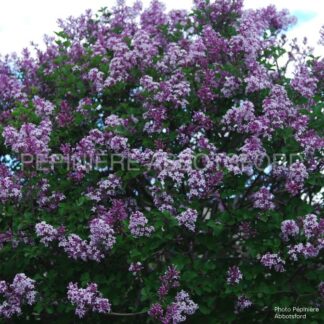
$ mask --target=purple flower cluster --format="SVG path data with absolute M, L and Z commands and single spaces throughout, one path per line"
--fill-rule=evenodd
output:
M 158 292 L 159 298 L 162 298 L 166 296 L 171 288 L 175 288 L 179 287 L 180 283 L 179 282 L 180 277 L 180 273 L 176 268 L 174 265 L 168 267 L 165 273 L 165 274 L 160 277 L 161 285 L 159 288 Z
M 124 126 L 126 125 L 126 121 L 123 119 L 114 114 L 110 114 L 105 120 L 105 124 L 107 127 L 111 127 L 113 128 L 119 126 Z
M 100 71 L 96 68 L 92 68 L 88 73 L 85 79 L 91 82 L 92 86 L 94 91 L 99 92 L 100 92 L 103 90 L 104 84 L 104 73 Z
M 264 124 L 265 128 L 265 135 L 270 135 L 274 130 L 278 128 L 282 128 L 287 125 L 289 125 L 296 116 L 296 112 L 290 100 L 284 87 L 277 85 L 272 87 L 270 94 L 263 102 L 263 106 L 264 116 L 259 117 L 259 121 Z
M 97 187 L 98 188 L 92 189 L 94 188 L 89 188 L 89 192 L 85 195 L 91 200 L 96 201 L 94 202 L 99 202 L 105 199 L 108 199 L 116 195 L 116 194 L 121 188 L 121 179 L 117 176 L 113 174 L 110 174 L 107 179 L 103 179 L 98 182 Z
M 284 260 L 280 258 L 278 254 L 272 254 L 268 252 L 264 255 L 262 257 L 260 261 L 262 265 L 270 269 L 274 268 L 273 269 L 278 272 L 283 272 L 285 271 L 284 264 L 285 266 L 285 262 Z
M 114 235 L 114 231 L 104 220 L 99 218 L 94 218 L 90 223 L 90 245 L 101 246 L 102 246 L 105 251 L 107 251 L 111 250 L 113 246 L 116 242 L 116 239 Z
M 317 86 L 318 79 L 310 74 L 310 72 L 305 65 L 302 65 L 297 72 L 294 77 L 291 81 L 291 86 L 298 92 L 303 96 L 309 99 L 313 97 L 316 90 Z
M 286 184 L 286 188 L 289 193 L 294 196 L 298 194 L 302 189 L 304 184 L 304 180 L 308 178 L 308 174 L 307 169 L 303 163 L 298 161 L 290 165 L 288 172 Z
M 195 225 L 198 215 L 197 211 L 189 208 L 187 210 L 176 216 L 177 219 L 180 226 L 184 226 L 185 227 L 189 230 L 194 232 L 195 230 Z
M 247 84 L 246 89 L 246 93 L 251 93 L 259 91 L 263 89 L 266 89 L 271 87 L 271 83 L 270 78 L 265 67 L 263 65 L 259 64 L 253 60 L 251 61 L 253 62 L 248 62 L 248 67 L 250 71 L 250 73 L 244 80 Z
M 31 305 L 35 303 L 36 294 L 35 287 L 35 281 L 29 278 L 23 273 L 18 273 L 14 278 L 12 284 L 9 284 L 5 281 L 0 281 L 0 295 L 2 295 L 4 300 L 0 305 L 0 315 L 6 318 L 10 318 L 15 315 L 20 315 L 22 311 L 22 306 L 25 304 Z
M 314 214 L 307 214 L 303 220 L 303 225 L 304 235 L 309 239 L 319 233 L 320 230 L 319 225 L 318 219 L 316 215 Z M 321 230 L 323 231 L 323 227 Z
M 191 300 L 189 294 L 182 290 L 176 294 L 175 300 L 172 304 L 168 305 L 165 313 L 164 317 L 160 318 L 160 320 L 163 324 L 166 323 L 178 323 L 185 322 L 187 318 L 188 315 L 193 315 L 198 309 L 198 305 Z
M 35 107 L 35 111 L 38 116 L 45 118 L 50 116 L 53 112 L 55 108 L 55 107 L 52 103 L 47 100 L 43 99 L 38 96 L 35 96 L 33 99 L 33 104 Z
M 129 269 L 130 272 L 135 276 L 137 276 L 144 268 L 141 262 L 137 262 L 135 263 L 131 263 Z
M 52 126 L 51 122 L 48 120 L 42 120 L 38 126 L 30 123 L 26 123 L 22 125 L 18 132 L 14 127 L 10 126 L 6 126 L 3 131 L 2 136 L 4 137 L 6 146 L 11 147 L 12 150 L 17 153 L 22 153 L 36 155 L 48 155 L 50 151 L 48 145 L 49 143 Z
M 12 69 L 8 66 L 8 62 L 1 60 L 0 63 L 0 101 L 2 106 L 4 110 L 8 110 L 14 107 L 17 102 L 19 103 L 26 104 L 27 100 L 27 96 L 23 89 L 23 85 L 18 79 L 12 72 Z
M 232 285 L 237 284 L 242 280 L 243 276 L 242 272 L 240 271 L 239 267 L 235 266 L 233 266 L 229 268 L 227 272 L 227 283 Z
M 13 234 L 11 230 L 6 230 L 8 231 L 2 232 L 0 234 L 0 251 L 6 243 L 8 243 L 12 242 L 13 238 Z
M 15 201 L 19 200 L 22 196 L 21 189 L 22 187 L 17 178 L 18 177 L 13 174 L 11 174 L 8 168 L 4 165 L 0 165 L 0 202 L 5 203 L 8 201 Z
M 70 234 L 64 237 L 65 230 L 62 226 L 57 229 L 43 221 L 35 226 L 36 235 L 41 238 L 40 241 L 46 246 L 48 246 L 50 242 L 58 241 L 58 246 L 63 248 L 70 258 L 75 260 L 80 259 L 84 261 L 91 260 L 99 262 L 105 257 L 105 253 L 111 250 L 116 241 L 113 228 L 102 219 L 96 218 L 90 222 L 90 232 L 89 241 L 83 239 L 76 234 Z
M 88 240 L 84 240 L 79 236 L 75 234 L 71 234 L 61 239 L 58 244 L 59 247 L 62 247 L 69 257 L 75 260 L 80 259 L 84 261 L 93 260 L 100 262 L 104 258 L 104 254 L 101 252 L 97 246 L 93 244 L 89 244 Z
M 281 223 L 281 231 L 283 239 L 287 241 L 289 237 L 294 237 L 299 234 L 299 228 L 295 221 L 293 220 L 286 220 Z
M 236 302 L 235 307 L 235 313 L 239 313 L 244 310 L 251 307 L 252 305 L 252 303 L 250 299 L 249 300 L 246 296 L 240 295 L 242 296 L 239 296 Z
M 304 235 L 306 239 L 306 243 L 301 242 L 293 245 L 288 245 L 288 249 L 287 253 L 291 260 L 297 261 L 300 255 L 307 259 L 317 257 L 319 253 L 324 247 L 324 241 L 322 237 L 324 230 L 324 220 L 322 219 L 318 220 L 317 215 L 313 214 L 307 214 L 301 221 L 300 227 L 294 220 L 286 220 L 282 222 L 281 227 L 281 236 L 286 242 L 290 236 L 296 238 L 298 234 Z
M 274 196 L 267 188 L 263 187 L 260 190 L 253 195 L 254 202 L 253 204 L 254 208 L 257 208 L 263 210 L 270 210 L 275 208 L 275 206 L 273 202 Z
M 97 284 L 93 283 L 88 284 L 87 288 L 78 288 L 78 284 L 70 282 L 68 288 L 67 296 L 70 302 L 75 306 L 76 306 L 75 313 L 79 318 L 83 318 L 86 314 L 90 310 L 94 312 L 102 313 L 106 314 L 111 312 L 111 305 L 108 299 L 102 297 L 102 295 L 97 288 Z
M 228 110 L 222 119 L 222 124 L 226 125 L 226 129 L 233 131 L 236 131 L 240 133 L 248 132 L 249 130 L 249 123 L 255 119 L 254 108 L 254 106 L 252 102 L 248 101 L 242 101 L 239 107 L 234 107 Z
M 144 214 L 138 211 L 135 212 L 130 215 L 129 228 L 129 229 L 132 235 L 136 238 L 147 236 L 147 237 L 151 235 L 154 231 L 154 227 L 152 226 L 148 226 L 148 220 L 144 215 Z
M 127 205 L 126 204 L 123 200 L 119 199 L 112 199 L 112 203 L 110 208 L 108 210 L 105 206 L 101 205 L 96 205 L 96 206 L 92 208 L 92 211 L 96 213 L 97 217 L 104 220 L 105 222 L 111 226 L 113 226 L 117 223 L 119 223 L 124 220 L 128 217 Z
M 167 324 L 178 323 L 186 321 L 188 315 L 192 315 L 198 310 L 198 305 L 191 300 L 189 294 L 182 290 L 177 293 L 173 302 L 167 306 L 165 311 L 161 303 L 156 303 L 151 306 L 148 312 L 149 316 L 162 323 L 163 324 Z M 160 277 L 161 285 L 158 291 L 158 295 L 161 302 L 168 294 L 170 289 L 179 287 L 179 283 L 180 273 L 174 266 L 169 266 L 165 274 Z
M 36 235 L 40 238 L 40 242 L 44 244 L 45 246 L 49 246 L 49 242 L 50 243 L 59 239 L 64 233 L 64 227 L 61 227 L 57 229 L 52 226 L 53 225 L 48 224 L 44 221 L 40 222 L 35 225 L 35 229 Z
M 59 192 L 50 192 L 50 187 L 49 183 L 47 179 L 42 179 L 38 185 L 37 188 L 38 188 L 38 192 L 37 203 L 38 204 L 40 209 L 48 210 L 49 211 L 53 211 L 58 208 L 59 203 L 63 201 L 66 198 L 64 194 Z
M 241 222 L 240 226 L 239 224 L 239 229 L 238 234 L 244 239 L 248 239 L 254 237 L 256 235 L 256 231 L 253 227 L 251 223 L 252 222 L 245 221 L 243 222 Z
M 304 243 L 306 244 L 301 243 L 291 246 L 289 246 L 288 254 L 290 258 L 294 261 L 297 261 L 299 256 L 302 255 L 307 259 L 308 258 L 312 258 L 317 257 L 319 253 L 320 247 L 316 246 L 309 242 Z
M 184 99 L 189 95 L 190 91 L 190 85 L 185 79 L 183 73 L 178 72 L 171 76 L 169 80 L 161 82 L 157 82 L 153 81 L 152 77 L 148 76 L 142 77 L 141 81 L 141 85 L 145 91 L 152 92 L 153 96 L 152 100 L 158 104 L 167 102 L 171 104 L 176 108 L 182 107 L 183 109 L 186 105 L 188 100 Z

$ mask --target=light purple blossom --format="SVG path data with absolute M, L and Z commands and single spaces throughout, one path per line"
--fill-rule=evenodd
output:
M 35 229 L 36 235 L 40 238 L 40 242 L 47 246 L 52 242 L 58 240 L 60 237 L 64 232 L 64 228 L 62 227 L 58 229 L 54 228 L 52 225 L 48 224 L 44 221 L 40 222 L 35 225 Z
M 124 126 L 125 124 L 125 120 L 121 118 L 114 114 L 110 114 L 105 120 L 105 124 L 107 127 L 111 127 Z
M 105 251 L 107 251 L 111 250 L 113 246 L 116 242 L 116 239 L 114 235 L 114 230 L 103 220 L 98 218 L 91 220 L 90 227 L 90 245 L 94 245 L 100 247 L 102 246 Z
M 76 234 L 70 234 L 65 238 L 61 239 L 58 245 L 63 248 L 66 253 L 67 253 L 69 257 L 75 260 L 80 259 L 84 261 L 86 261 L 90 258 L 91 259 L 99 260 L 103 257 L 103 253 L 100 252 L 99 249 L 94 246 L 90 246 L 87 241 L 82 239 Z
M 10 173 L 9 169 L 4 165 L 0 165 L 0 200 L 2 203 L 6 203 L 8 201 L 13 200 L 11 201 L 16 201 L 20 200 L 22 196 L 22 192 L 21 191 L 22 187 L 16 175 Z
M 299 243 L 295 245 L 291 246 L 289 246 L 288 254 L 293 261 L 297 261 L 300 256 L 304 256 L 305 259 L 317 257 L 319 252 L 320 247 L 317 247 L 312 244 L 309 242 L 308 242 L 304 244 L 303 243 Z
M 284 240 L 288 240 L 289 237 L 294 237 L 299 234 L 299 228 L 295 221 L 293 220 L 286 220 L 281 223 L 281 231 L 282 237 Z
M 228 110 L 224 116 L 223 115 L 222 121 L 221 121 L 223 125 L 226 125 L 226 129 L 233 131 L 236 131 L 240 133 L 243 133 L 248 131 L 248 126 L 255 118 L 254 110 L 254 106 L 252 102 L 248 101 L 241 101 L 239 107 L 234 107 Z
M 314 214 L 309 214 L 307 215 L 306 215 L 303 221 L 303 228 L 305 236 L 309 239 L 314 236 L 316 235 L 319 225 L 317 216 Z
M 254 208 L 257 208 L 263 210 L 270 210 L 275 208 L 275 206 L 273 202 L 274 196 L 267 188 L 263 187 L 260 190 L 253 195 L 254 202 L 253 204 Z
M 303 96 L 309 99 L 313 97 L 315 93 L 317 86 L 318 79 L 316 77 L 312 76 L 310 72 L 305 65 L 301 65 L 298 70 L 294 77 L 291 81 L 291 86 L 298 92 Z
M 232 285 L 237 284 L 242 280 L 243 276 L 242 272 L 240 271 L 239 267 L 235 266 L 233 266 L 229 268 L 227 272 L 227 283 Z
M 39 97 L 40 96 L 35 96 L 33 99 L 33 103 L 35 107 L 36 114 L 41 117 L 45 117 L 43 118 L 50 116 L 53 112 L 55 108 L 55 106 L 50 102 Z
M 141 262 L 134 262 L 136 263 L 131 263 L 129 269 L 128 268 L 129 272 L 130 272 L 135 276 L 137 276 L 144 268 Z
M 195 224 L 197 220 L 198 215 L 197 211 L 190 208 L 188 208 L 188 209 L 177 216 L 176 217 L 180 226 L 184 226 L 185 227 L 189 230 L 191 231 L 195 231 Z
M 298 161 L 290 165 L 288 172 L 286 184 L 285 186 L 287 191 L 292 195 L 294 196 L 298 194 L 303 188 L 304 182 L 308 177 L 308 174 L 306 166 L 301 162 Z
M 48 146 L 50 139 L 50 134 L 52 130 L 52 123 L 48 120 L 42 120 L 38 126 L 34 124 L 30 123 L 24 123 L 19 130 L 18 130 L 11 126 L 6 126 L 3 131 L 2 136 L 4 137 L 6 146 L 11 147 L 12 150 L 17 153 L 22 153 L 34 155 L 48 155 L 50 151 Z
M 274 268 L 273 269 L 278 272 L 284 272 L 285 270 L 284 268 L 285 262 L 284 260 L 280 258 L 278 254 L 272 254 L 268 252 L 264 255 L 262 257 L 260 261 L 262 265 L 270 269 Z
M 160 299 L 166 296 L 171 288 L 175 288 L 179 287 L 180 283 L 179 282 L 180 277 L 180 273 L 176 268 L 174 265 L 168 267 L 165 273 L 160 278 L 161 284 L 158 291 L 158 296 L 159 294 Z
M 187 317 L 187 315 L 192 315 L 197 311 L 198 307 L 198 305 L 191 300 L 188 293 L 182 290 L 183 291 L 178 292 L 173 303 L 167 307 L 167 308 L 164 321 L 166 322 L 173 323 L 180 323 L 186 321 Z
M 164 313 L 163 307 L 158 303 L 152 305 L 148 313 L 151 317 L 155 319 L 164 324 L 168 324 L 173 323 L 173 324 L 180 323 L 186 321 L 188 315 L 192 315 L 198 310 L 198 305 L 191 300 L 189 294 L 182 290 L 176 294 L 175 301 L 168 305 Z
M 235 313 L 239 313 L 246 309 L 251 307 L 252 305 L 252 304 L 251 300 L 246 297 L 242 295 L 240 296 L 239 296 L 236 302 L 235 307 Z
M 67 296 L 70 302 L 75 306 L 76 306 L 75 313 L 79 318 L 83 318 L 87 312 L 91 311 L 106 314 L 111 312 L 111 305 L 108 299 L 102 297 L 102 295 L 97 288 L 97 284 L 93 283 L 88 284 L 87 288 L 78 288 L 78 284 L 70 282 L 68 288 Z
M 22 311 L 22 307 L 24 304 L 33 305 L 35 302 L 36 298 L 35 281 L 26 276 L 24 273 L 18 273 L 14 278 L 12 284 L 9 284 L 4 281 L 0 281 L 0 295 L 3 295 L 4 301 L 0 305 L 0 315 L 6 318 L 10 318 L 16 315 L 21 315 Z
M 153 226 L 146 225 L 148 224 L 148 220 L 144 215 L 144 214 L 138 211 L 135 211 L 130 217 L 129 228 L 132 235 L 136 238 L 147 236 L 147 237 L 151 235 L 154 230 Z

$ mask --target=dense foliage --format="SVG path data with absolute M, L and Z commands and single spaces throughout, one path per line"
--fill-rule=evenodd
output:
M 79 322 L 96 323 L 178 323 L 186 320 L 193 323 L 274 322 L 275 307 L 322 307 L 324 295 L 322 259 L 324 221 L 320 216 L 323 199 L 321 192 L 323 165 L 323 89 L 324 59 L 314 56 L 306 44 L 298 46 L 296 41 L 289 41 L 282 32 L 295 22 L 288 12 L 276 10 L 274 6 L 258 10 L 242 10 L 242 0 L 196 1 L 192 11 L 176 10 L 166 13 L 162 4 L 154 0 L 145 11 L 138 2 L 132 8 L 121 2 L 110 10 L 104 9 L 94 16 L 90 11 L 79 17 L 59 21 L 60 30 L 55 37 L 46 37 L 44 49 L 34 47 L 34 55 L 25 49 L 20 56 L 2 57 L 0 65 L 0 316 L 3 321 L 65 323 Z M 313 323 L 319 323 L 323 312 L 306 314 Z

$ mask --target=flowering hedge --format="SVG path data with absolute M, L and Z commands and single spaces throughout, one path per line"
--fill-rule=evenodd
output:
M 324 284 L 321 278 L 324 222 L 320 215 L 323 198 L 321 192 L 323 168 L 323 90 L 324 60 L 313 55 L 307 45 L 288 40 L 283 33 L 294 21 L 287 11 L 277 11 L 274 6 L 256 10 L 243 10 L 242 0 L 195 1 L 192 11 L 174 10 L 166 13 L 162 4 L 154 0 L 145 11 L 138 2 L 131 7 L 120 1 L 112 10 L 103 9 L 95 16 L 89 11 L 79 17 L 59 21 L 60 30 L 55 37 L 46 37 L 44 50 L 36 46 L 32 55 L 26 48 L 21 55 L 3 57 L 0 62 L 0 258 L 0 318 L 18 321 L 70 323 L 77 319 L 91 323 L 179 323 L 187 320 L 193 323 L 264 322 L 274 320 L 275 309 L 295 306 L 319 308 L 323 305 Z M 306 315 L 315 323 L 321 320 L 321 311 Z M 323 28 L 320 43 L 324 43 Z

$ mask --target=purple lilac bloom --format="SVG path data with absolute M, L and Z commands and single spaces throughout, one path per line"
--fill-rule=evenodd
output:
M 129 268 L 128 270 L 135 276 L 137 276 L 144 268 L 141 262 L 134 262 L 136 263 L 131 263 Z
M 104 253 L 94 244 L 89 243 L 85 240 L 81 239 L 78 235 L 74 234 L 69 234 L 66 238 L 60 239 L 59 246 L 63 248 L 70 258 L 76 260 L 80 259 L 84 261 L 93 260 L 99 262 L 104 258 Z
M 36 235 L 40 238 L 40 242 L 44 244 L 46 246 L 48 246 L 50 242 L 52 242 L 58 240 L 64 232 L 64 228 L 62 227 L 61 227 L 57 229 L 53 227 L 54 226 L 48 224 L 44 221 L 40 222 L 35 225 L 35 229 Z
M 187 317 L 185 316 L 189 315 L 193 315 L 196 311 L 198 309 L 198 305 L 191 300 L 188 293 L 182 290 L 183 291 L 178 292 L 173 303 L 167 307 L 166 314 L 165 313 L 164 323 L 180 323 L 186 321 Z
M 16 201 L 20 200 L 22 196 L 22 192 L 21 191 L 22 187 L 19 183 L 18 179 L 13 173 L 12 175 L 10 171 L 5 165 L 1 164 L 0 167 L 0 203 L 4 203 L 10 200 Z
M 275 206 L 273 202 L 274 196 L 267 188 L 263 187 L 260 190 L 253 195 L 254 202 L 253 204 L 254 208 L 257 208 L 263 210 L 270 210 L 275 208 Z
M 168 267 L 165 273 L 165 274 L 160 277 L 161 285 L 158 291 L 158 294 L 160 298 L 162 298 L 166 296 L 171 288 L 175 288 L 179 287 L 180 283 L 179 282 L 180 277 L 180 273 L 176 268 L 174 265 Z
M 189 208 L 188 209 L 177 216 L 176 217 L 180 226 L 184 226 L 185 227 L 189 230 L 191 231 L 195 231 L 195 225 L 198 215 L 197 211 Z
M 78 288 L 78 284 L 70 282 L 68 288 L 67 296 L 70 302 L 75 306 L 76 306 L 75 313 L 79 318 L 83 318 L 90 309 L 94 312 L 102 313 L 106 314 L 111 312 L 111 305 L 108 299 L 102 297 L 102 295 L 97 288 L 97 284 L 93 283 L 88 284 L 87 288 Z
M 298 194 L 302 189 L 304 184 L 304 180 L 308 178 L 308 174 L 307 169 L 304 164 L 298 161 L 290 165 L 288 172 L 286 184 L 285 186 L 287 191 L 292 195 L 294 196 Z
M 164 313 L 163 307 L 158 303 L 152 305 L 148 313 L 151 317 L 159 321 L 163 324 L 180 323 L 186 321 L 188 315 L 192 315 L 198 310 L 198 305 L 191 300 L 189 294 L 182 290 L 176 294 L 175 301 L 168 305 Z
M 38 126 L 34 124 L 30 123 L 24 123 L 19 130 L 11 126 L 6 126 L 3 131 L 2 136 L 4 137 L 6 146 L 11 148 L 14 152 L 18 153 L 22 153 L 34 155 L 41 155 L 46 156 L 49 154 L 50 150 L 48 146 L 50 139 L 50 134 L 52 130 L 52 123 L 48 120 L 42 120 Z
M 113 246 L 116 242 L 116 239 L 114 235 L 114 230 L 103 220 L 98 218 L 91 220 L 90 227 L 90 245 L 94 245 L 100 247 L 102 246 L 105 251 L 107 251 L 111 250 Z
M 6 318 L 10 318 L 16 315 L 21 315 L 22 311 L 22 307 L 24 304 L 33 305 L 36 299 L 35 281 L 29 278 L 23 273 L 18 273 L 14 278 L 12 284 L 9 284 L 4 281 L 0 281 L 0 295 L 2 295 L 4 300 L 0 305 L 0 315 Z
M 316 257 L 318 255 L 320 248 L 315 246 L 312 244 L 308 242 L 304 244 L 303 243 L 299 243 L 295 245 L 291 246 L 289 246 L 288 254 L 293 261 L 297 261 L 299 256 L 303 255 L 305 259 L 312 258 Z
M 261 264 L 270 269 L 274 268 L 273 269 L 278 272 L 283 272 L 285 271 L 284 267 L 285 261 L 281 259 L 278 255 L 279 254 L 271 254 L 269 252 L 262 256 L 260 263 L 261 261 Z
M 316 77 L 312 76 L 310 72 L 306 66 L 305 65 L 301 65 L 298 70 L 294 77 L 291 81 L 291 86 L 298 92 L 303 96 L 309 99 L 313 97 L 317 87 L 317 82 L 319 81 Z
M 229 268 L 227 272 L 227 283 L 232 285 L 237 284 L 241 281 L 243 277 L 242 273 L 239 268 L 240 267 L 234 266 L 233 266 Z
M 235 307 L 235 313 L 239 313 L 244 310 L 252 306 L 252 302 L 246 297 L 242 295 L 240 296 L 239 296 L 236 302 Z
M 132 235 L 136 238 L 144 236 L 150 236 L 154 230 L 154 226 L 149 226 L 147 225 L 148 221 L 144 214 L 138 211 L 136 211 L 131 215 L 130 219 L 129 228 Z
M 289 237 L 294 237 L 299 234 L 299 228 L 295 221 L 293 220 L 286 220 L 281 223 L 281 230 L 282 238 L 286 241 L 287 241 Z
M 157 320 L 163 321 L 162 320 L 164 311 L 161 305 L 162 304 L 157 303 L 152 305 L 151 306 L 149 312 L 148 310 L 148 315 L 153 318 Z
M 308 214 L 303 221 L 303 227 L 305 236 L 309 239 L 310 238 L 316 235 L 318 228 L 319 225 L 317 217 L 315 214 Z
M 40 96 L 35 96 L 32 101 L 35 107 L 35 111 L 38 116 L 42 117 L 46 117 L 50 116 L 53 112 L 55 108 L 55 106 L 50 102 L 39 97 Z

